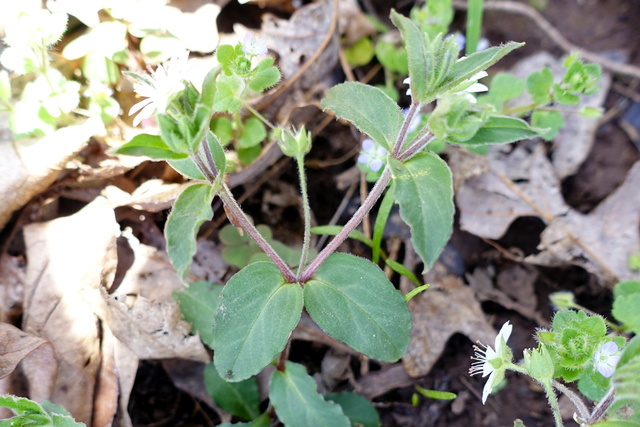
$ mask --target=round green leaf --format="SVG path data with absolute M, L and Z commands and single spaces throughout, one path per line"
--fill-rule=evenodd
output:
M 173 298 L 180 303 L 180 310 L 183 316 L 188 322 L 192 323 L 193 330 L 197 331 L 204 343 L 211 347 L 213 342 L 213 335 L 212 326 L 214 317 L 218 307 L 218 298 L 222 290 L 222 286 L 207 282 L 195 282 L 190 284 L 183 292 L 173 292 Z
M 205 366 L 204 377 L 204 383 L 209 394 L 220 408 L 232 414 L 241 418 L 250 420 L 258 417 L 260 401 L 257 382 L 255 378 L 250 378 L 241 382 L 233 383 L 225 381 L 220 377 L 213 363 Z
M 379 267 L 367 260 L 350 254 L 338 253 L 330 256 L 317 271 L 313 278 L 304 285 L 304 294 L 305 306 L 311 317 L 323 330 L 336 339 L 345 343 L 354 349 L 374 359 L 392 362 L 403 356 L 409 344 L 411 327 L 411 316 L 401 293 L 396 290 Z
M 379 427 L 381 423 L 378 413 L 372 403 L 361 395 L 354 393 L 344 392 L 346 393 L 333 393 L 325 396 L 325 398 L 339 404 L 345 414 L 351 422 L 352 426 L 373 427 Z
M 269 398 L 274 407 L 279 418 L 285 426 L 326 427 L 349 427 L 350 423 L 339 405 L 333 402 L 327 401 L 316 391 L 317 385 L 313 378 L 308 375 L 304 366 L 287 361 L 284 371 L 275 371 L 271 377 L 269 387 Z
M 222 292 L 214 325 L 214 363 L 221 376 L 228 381 L 240 381 L 258 373 L 283 350 L 290 335 L 300 318 L 303 302 L 302 288 L 297 284 L 287 283 L 278 268 L 273 263 L 259 262 L 246 267 L 234 275 L 225 286 Z

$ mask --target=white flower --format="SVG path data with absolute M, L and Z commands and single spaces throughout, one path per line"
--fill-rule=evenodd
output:
M 489 75 L 485 71 L 480 71 L 461 83 L 449 92 L 459 92 L 463 94 L 468 97 L 471 102 L 475 103 L 476 100 L 472 93 L 484 92 L 488 91 L 488 87 L 483 84 L 476 82 L 480 79 Z M 410 85 L 410 78 L 408 76 L 402 83 Z M 411 90 L 408 88 L 406 93 L 409 97 L 411 94 Z
M 184 51 L 179 54 L 171 58 L 163 64 L 158 66 L 150 75 L 142 75 L 137 76 L 136 81 L 133 85 L 135 92 L 139 95 L 146 98 L 133 106 L 129 111 L 129 115 L 132 115 L 139 111 L 138 115 L 133 119 L 133 125 L 136 126 L 144 119 L 151 117 L 155 112 L 164 113 L 172 96 L 185 88 L 185 80 L 187 72 L 192 62 L 188 59 L 189 51 Z
M 246 33 L 243 38 L 242 45 L 242 51 L 246 54 L 255 56 L 257 55 L 266 54 L 267 52 L 266 40 L 260 37 L 256 37 L 249 33 Z
M 381 146 L 375 143 L 372 139 L 366 138 L 362 144 L 362 150 L 358 157 L 357 162 L 368 166 L 374 173 L 380 170 L 386 161 L 387 150 Z
M 474 345 L 474 353 L 472 366 L 469 372 L 472 376 L 481 373 L 483 377 L 490 375 L 483 389 L 482 402 L 485 403 L 488 396 L 495 387 L 503 380 L 506 364 L 511 363 L 512 355 L 510 348 L 506 344 L 506 343 L 512 331 L 513 326 L 507 321 L 503 326 L 496 337 L 494 345 L 495 349 L 479 343 L 484 349 Z
M 593 359 L 595 369 L 603 376 L 607 378 L 611 377 L 620 358 L 619 349 L 616 343 L 612 341 L 608 341 L 607 343 L 601 344 L 595 352 Z

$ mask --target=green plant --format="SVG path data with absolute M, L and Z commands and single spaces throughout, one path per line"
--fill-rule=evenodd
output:
M 413 21 L 393 11 L 390 17 L 404 39 L 412 104 L 405 113 L 382 89 L 355 82 L 344 83 L 331 88 L 322 102 L 323 108 L 358 127 L 373 143 L 362 159 L 363 171 L 375 173 L 376 183 L 353 216 L 317 255 L 310 253 L 311 217 L 303 159 L 311 147 L 312 136 L 304 129 L 275 127 L 245 102 L 252 93 L 259 93 L 278 82 L 280 75 L 271 58 L 257 60 L 256 55 L 266 48 L 255 38 L 234 46 L 221 45 L 216 52 L 220 65 L 207 75 L 201 92 L 180 77 L 179 69 L 186 61 L 170 62 L 161 86 L 154 76 L 133 75 L 149 99 L 142 108 L 156 113 L 161 136 L 139 135 L 116 151 L 122 154 L 139 154 L 166 160 L 183 175 L 198 180 L 179 195 L 165 225 L 168 253 L 180 277 L 187 281 L 187 273 L 196 249 L 195 240 L 200 225 L 214 216 L 210 205 L 215 195 L 221 199 L 232 224 L 244 231 L 269 260 L 250 263 L 251 249 L 239 232 L 220 231 L 229 251 L 240 253 L 242 268 L 222 287 L 209 284 L 191 284 L 181 299 L 185 318 L 192 321 L 214 353 L 213 366 L 207 369 L 211 393 L 231 412 L 261 425 L 268 422 L 267 414 L 256 416 L 254 376 L 270 364 L 277 366 L 270 380 L 269 399 L 281 421 L 287 425 L 349 425 L 350 412 L 343 398 L 336 404 L 318 394 L 304 367 L 287 360 L 290 335 L 298 323 L 303 308 L 326 333 L 371 358 L 392 363 L 402 357 L 410 342 L 411 318 L 405 299 L 374 262 L 346 253 L 335 253 L 339 245 L 350 236 L 357 236 L 355 229 L 387 190 L 371 244 L 376 262 L 384 257 L 379 245 L 390 206 L 399 204 L 401 217 L 410 227 L 413 246 L 424 263 L 424 270 L 431 268 L 451 235 L 454 213 L 452 175 L 446 163 L 428 147 L 438 141 L 470 148 L 517 141 L 545 133 L 519 118 L 500 114 L 491 104 L 477 105 L 472 93 L 485 87 L 476 83 L 485 74 L 484 70 L 522 44 L 511 42 L 458 59 L 459 47 L 453 38 L 427 34 Z M 297 164 L 303 205 L 304 231 L 298 262 L 287 262 L 266 236 L 242 210 L 224 180 L 227 161 L 221 140 L 229 126 L 211 126 L 211 115 L 220 112 L 238 115 L 243 107 L 270 127 L 284 154 L 293 158 Z M 436 108 L 427 118 L 416 120 L 423 108 L 436 100 Z M 233 402 L 223 402 L 222 395 L 237 394 Z M 395 265 L 391 265 L 405 275 L 413 274 Z M 195 294 L 210 293 L 206 299 Z M 500 355 L 507 359 L 506 349 Z
M 62 427 L 76 427 L 85 426 L 85 424 L 76 422 L 66 410 L 60 406 L 47 401 L 41 405 L 31 400 L 8 395 L 4 395 L 0 397 L 0 407 L 4 407 L 9 409 L 16 415 L 12 418 L 0 420 L 0 427 L 21 426 L 39 426 Z
M 640 426 L 640 418 L 637 410 L 640 406 L 640 393 L 637 382 L 637 373 L 640 366 L 640 342 L 637 336 L 629 341 L 621 334 L 625 331 L 636 333 L 640 330 L 640 314 L 637 309 L 640 298 L 640 282 L 630 281 L 617 284 L 614 289 L 613 315 L 622 325 L 616 325 L 595 314 L 588 314 L 583 307 L 576 304 L 571 293 L 563 292 L 552 295 L 551 299 L 560 310 L 554 315 L 551 329 L 537 331 L 538 348 L 524 350 L 524 362 L 518 365 L 513 362 L 514 356 L 507 343 L 513 327 L 506 322 L 496 338 L 494 347 L 482 345 L 475 347 L 474 361 L 470 373 L 489 377 L 483 390 L 483 402 L 495 391 L 509 369 L 529 376 L 538 382 L 544 389 L 553 412 L 556 426 L 564 425 L 559 410 L 556 390 L 567 396 L 574 404 L 576 412 L 574 417 L 582 426 Z M 584 397 L 598 404 L 590 411 L 582 398 L 564 384 L 577 381 L 578 389 Z M 615 333 L 608 333 L 608 325 Z

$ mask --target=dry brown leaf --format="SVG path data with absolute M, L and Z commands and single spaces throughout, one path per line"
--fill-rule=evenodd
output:
M 409 375 L 413 377 L 426 375 L 437 361 L 442 353 L 449 338 L 456 333 L 461 333 L 467 336 L 473 341 L 490 342 L 494 340 L 496 333 L 494 329 L 487 321 L 480 305 L 476 298 L 473 290 L 464 284 L 460 278 L 446 274 L 441 264 L 437 263 L 432 269 L 426 279 L 432 286 L 425 292 L 411 299 L 409 305 L 412 316 L 413 327 L 411 341 L 407 352 L 402 360 L 402 365 Z
M 300 70 L 301 66 L 311 59 L 324 42 L 331 27 L 334 10 L 332 0 L 322 0 L 302 6 L 287 20 L 281 19 L 271 14 L 266 14 L 263 20 L 262 29 L 262 36 L 266 38 L 268 47 L 279 54 L 279 65 L 284 79 L 288 80 Z M 338 61 L 338 47 L 337 32 L 331 42 L 314 62 L 299 81 L 301 88 L 308 88 L 326 77 Z
M 3 178 L 0 182 L 0 229 L 4 226 L 14 211 L 21 208 L 33 197 L 47 188 L 57 178 L 60 171 L 66 163 L 81 147 L 91 136 L 104 133 L 104 127 L 99 117 L 89 119 L 80 125 L 63 128 L 37 141 L 19 141 L 12 143 L 8 141 L 0 141 L 0 169 L 3 174 Z M 4 134 L 1 130 L 3 126 L 0 122 L 0 134 Z
M 121 294 L 114 297 L 107 295 L 105 290 L 101 289 L 102 307 L 97 306 L 100 302 L 94 302 L 96 310 L 112 331 L 114 335 L 141 359 L 183 358 L 208 363 L 210 358 L 198 335 L 190 335 L 191 325 L 182 318 L 178 304 L 172 301 L 157 302 L 149 300 L 141 296 L 137 296 Z
M 27 357 L 34 351 L 42 351 L 46 352 L 50 362 L 55 360 L 53 348 L 49 342 L 36 336 L 28 334 L 12 325 L 5 323 L 0 323 L 0 378 L 3 378 L 11 374 L 20 362 Z
M 611 282 L 632 278 L 633 274 L 628 265 L 628 257 L 640 251 L 640 237 L 637 233 L 640 215 L 640 163 L 636 163 L 621 186 L 587 216 L 570 208 L 563 199 L 560 184 L 541 144 L 530 142 L 520 145 L 507 155 L 502 154 L 498 149 L 494 149 L 488 160 L 490 167 L 488 171 L 461 184 L 455 197 L 460 211 L 461 228 L 475 235 L 491 239 L 501 238 L 515 218 L 526 216 L 540 217 L 547 225 L 539 245 L 540 253 L 526 258 L 528 262 L 549 266 L 572 264 L 578 265 L 597 275 L 602 281 Z M 459 164 L 455 161 L 450 164 L 456 175 L 460 171 Z
M 96 374 L 100 365 L 100 353 L 98 320 L 91 308 L 82 297 L 82 293 L 89 289 L 97 289 L 102 284 L 109 285 L 115 271 L 116 261 L 116 235 L 118 228 L 112 208 L 104 198 L 98 198 L 74 215 L 43 223 L 31 224 L 23 228 L 28 262 L 25 287 L 25 302 L 23 328 L 26 332 L 35 334 L 51 342 L 56 350 L 58 373 L 50 400 L 65 407 L 79 422 L 91 423 Z M 25 368 L 25 372 L 33 376 L 37 365 Z M 30 378 L 31 388 L 38 382 L 38 378 Z

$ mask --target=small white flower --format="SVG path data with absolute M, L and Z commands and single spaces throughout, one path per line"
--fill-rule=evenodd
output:
M 372 139 L 366 138 L 362 144 L 362 150 L 358 157 L 357 162 L 367 166 L 374 172 L 376 172 L 380 170 L 386 161 L 387 150 L 381 146 L 375 143 Z
M 242 51 L 246 54 L 255 56 L 257 55 L 266 54 L 267 52 L 266 40 L 260 37 L 256 37 L 249 33 L 246 33 L 243 38 L 242 45 Z
M 512 355 L 510 348 L 506 344 L 506 343 L 512 331 L 513 326 L 507 321 L 503 326 L 496 337 L 494 345 L 495 349 L 479 343 L 483 348 L 474 345 L 474 353 L 472 366 L 469 372 L 472 376 L 481 373 L 483 377 L 490 375 L 483 389 L 482 402 L 485 403 L 488 396 L 491 392 L 504 378 L 505 364 L 511 363 Z
M 612 341 L 609 341 L 600 345 L 593 356 L 594 368 L 602 375 L 607 378 L 611 377 L 620 358 L 619 349 L 616 343 Z
M 133 85 L 135 92 L 139 95 L 146 98 L 133 106 L 129 111 L 129 115 L 132 115 L 139 111 L 138 115 L 133 119 L 133 125 L 136 126 L 143 120 L 152 116 L 155 112 L 164 113 L 172 96 L 185 88 L 185 82 L 186 74 L 191 64 L 188 50 L 183 52 L 169 59 L 163 64 L 159 65 L 150 75 L 144 75 L 139 77 Z

